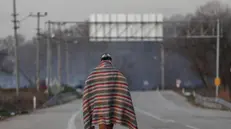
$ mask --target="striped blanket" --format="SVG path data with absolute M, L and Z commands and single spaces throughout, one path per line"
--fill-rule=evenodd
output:
M 96 126 L 100 124 L 119 124 L 127 127 L 130 129 L 138 129 L 137 124 L 136 117 L 131 97 L 126 79 L 121 72 L 120 72 L 113 67 L 110 61 L 103 61 L 100 65 L 96 67 L 93 71 L 88 77 L 84 88 L 83 99 L 83 113 L 84 129 L 91 129 L 91 127 Z

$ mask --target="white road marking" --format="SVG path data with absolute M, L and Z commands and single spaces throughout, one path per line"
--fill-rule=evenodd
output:
M 175 123 L 175 120 L 173 120 L 167 119 L 166 122 L 169 123 Z
M 82 110 L 81 109 L 79 110 L 72 115 L 68 122 L 68 124 L 67 129 L 77 129 L 75 125 L 75 118 L 80 114 Z
M 163 120 L 161 118 L 151 114 L 152 113 L 147 112 L 136 107 L 135 106 L 135 110 L 141 113 L 151 117 L 158 120 L 163 122 Z
M 135 106 L 135 110 L 143 114 L 151 117 L 165 123 L 175 123 L 175 121 L 173 120 L 167 119 L 163 119 L 150 113 L 140 109 L 136 107 Z
M 198 128 L 193 126 L 187 125 L 185 126 L 192 129 L 200 129 Z
M 151 117 L 165 123 L 179 123 L 174 120 L 168 119 L 163 119 L 150 113 L 136 107 L 135 106 L 135 110 L 143 114 Z M 183 125 L 186 126 L 187 128 L 196 129 L 200 129 L 198 128 L 193 126 L 187 125 Z
M 163 119 L 157 116 L 143 110 L 136 107 L 134 107 L 136 111 L 137 111 L 143 114 L 151 117 L 160 121 L 164 123 L 176 123 L 176 122 L 175 120 L 167 119 Z M 68 122 L 68 126 L 67 129 L 77 129 L 75 123 L 75 118 L 81 113 L 82 109 L 79 110 L 72 115 Z M 195 129 L 199 129 L 199 128 L 189 125 L 184 125 L 188 128 Z

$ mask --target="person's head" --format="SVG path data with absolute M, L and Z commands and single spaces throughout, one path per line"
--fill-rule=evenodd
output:
M 112 58 L 110 54 L 106 53 L 101 56 L 101 61 L 112 61 Z

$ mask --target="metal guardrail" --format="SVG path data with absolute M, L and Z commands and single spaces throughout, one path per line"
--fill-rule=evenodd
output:
M 195 96 L 194 95 L 195 99 L 195 103 L 207 108 L 218 109 L 222 109 L 222 105 L 216 102 L 215 98 L 205 97 L 202 96 L 197 94 L 194 94 Z
M 195 92 L 194 96 L 195 94 L 194 98 L 195 96 L 195 102 L 205 107 L 210 108 L 220 109 L 225 108 L 231 110 L 231 103 L 228 102 L 220 98 L 209 97 L 205 97 L 197 94 Z
M 231 103 L 219 98 L 218 99 L 217 97 L 216 102 L 226 107 L 227 109 L 228 107 L 231 111 Z
M 42 107 L 47 107 L 57 105 L 63 104 L 70 101 L 77 99 L 81 97 L 77 92 L 69 92 L 67 93 L 61 93 L 54 96 L 45 103 L 44 103 Z
M 205 97 L 198 94 L 197 95 L 195 91 L 190 92 L 186 92 L 184 88 L 183 87 L 182 92 L 185 96 L 188 96 L 193 95 L 195 99 L 195 102 L 200 105 L 204 107 L 210 108 L 221 109 L 224 107 L 230 110 L 231 110 L 231 103 L 224 100 L 220 98 L 209 97 Z

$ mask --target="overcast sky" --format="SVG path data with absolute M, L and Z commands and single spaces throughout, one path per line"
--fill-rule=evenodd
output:
M 69 20 L 73 21 L 75 20 L 82 21 L 87 18 L 92 13 L 152 13 L 161 13 L 166 16 L 178 13 L 185 13 L 194 11 L 197 7 L 211 0 L 17 0 L 17 10 L 19 14 L 20 14 L 18 18 L 20 19 L 26 16 L 31 12 L 37 13 L 38 11 L 43 12 L 48 12 L 48 16 L 41 21 L 41 26 L 43 30 L 45 21 L 49 19 L 54 20 Z M 12 0 L 0 0 L 0 37 L 4 37 L 8 35 L 12 35 L 13 33 L 11 20 L 12 20 Z M 21 23 L 19 32 L 29 38 L 35 34 L 36 20 L 35 18 L 30 18 Z M 218 0 L 228 4 L 231 4 L 231 0 Z

